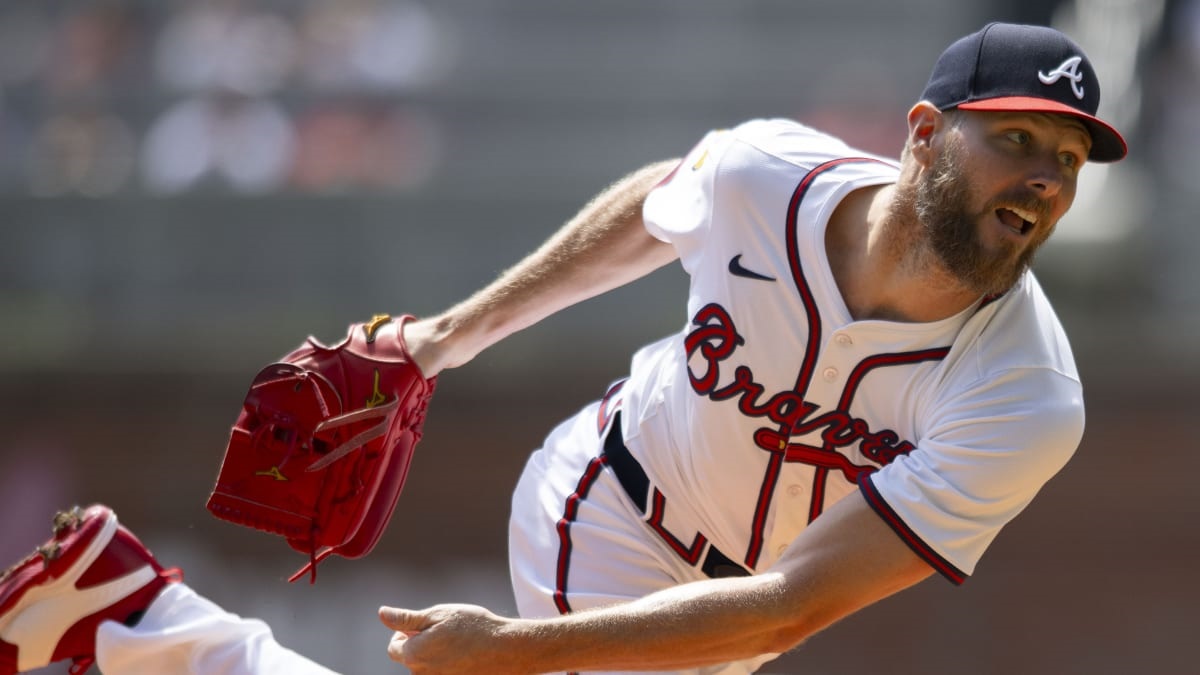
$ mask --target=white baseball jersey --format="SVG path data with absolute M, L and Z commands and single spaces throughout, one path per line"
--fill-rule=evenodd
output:
M 930 565 L 957 584 L 965 580 L 1001 527 L 1019 513 L 1074 453 L 1084 428 L 1081 386 L 1064 330 L 1031 272 L 1002 297 L 980 301 L 954 317 L 928 324 L 851 319 L 830 270 L 824 240 L 826 225 L 840 199 L 859 187 L 896 182 L 897 163 L 854 150 L 840 141 L 788 120 L 759 120 L 709 134 L 649 196 L 643 213 L 650 233 L 674 246 L 690 279 L 687 323 L 682 332 L 639 350 L 618 399 L 626 445 L 647 474 L 654 491 L 654 522 L 682 544 L 707 541 L 752 572 L 767 568 L 811 521 L 838 499 L 859 490 L 879 514 Z

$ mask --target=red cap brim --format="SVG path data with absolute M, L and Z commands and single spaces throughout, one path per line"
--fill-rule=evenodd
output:
M 1097 162 L 1113 162 L 1124 158 L 1128 151 L 1126 141 L 1116 129 L 1107 123 L 1074 107 L 1045 98 L 1018 96 L 992 98 L 962 103 L 955 106 L 960 109 L 984 111 L 1040 112 L 1069 115 L 1083 122 L 1091 134 L 1093 143 L 1088 159 Z

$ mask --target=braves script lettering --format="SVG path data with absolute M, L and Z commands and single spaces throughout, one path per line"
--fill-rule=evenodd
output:
M 709 304 L 699 310 L 692 321 L 696 328 L 684 339 L 689 361 L 689 376 L 693 391 L 714 401 L 736 400 L 739 411 L 747 417 L 768 419 L 778 428 L 760 428 L 754 435 L 755 444 L 766 452 L 783 453 L 785 461 L 800 462 L 835 471 L 840 471 L 848 481 L 855 482 L 861 476 L 877 470 L 875 466 L 854 464 L 849 458 L 834 450 L 858 444 L 858 449 L 864 456 L 883 466 L 914 449 L 913 443 L 901 440 L 893 430 L 872 431 L 866 421 L 839 409 L 820 413 L 820 405 L 804 400 L 802 392 L 787 390 L 768 395 L 749 367 L 742 365 L 735 367 L 729 384 L 718 386 L 721 376 L 721 362 L 728 360 L 745 340 L 737 331 L 728 312 L 718 304 Z M 822 447 L 792 441 L 802 437 L 819 432 Z

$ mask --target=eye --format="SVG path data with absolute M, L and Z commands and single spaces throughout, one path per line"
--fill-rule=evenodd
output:
M 1075 154 L 1070 152 L 1063 152 L 1059 154 L 1059 159 L 1062 164 L 1070 168 L 1076 168 L 1080 163 L 1079 157 Z
M 1006 133 L 1006 137 L 1011 141 L 1019 145 L 1026 145 L 1030 142 L 1031 138 L 1030 134 L 1028 132 L 1017 130 L 1013 130 Z

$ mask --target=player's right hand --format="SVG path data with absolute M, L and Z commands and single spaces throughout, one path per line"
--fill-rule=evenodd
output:
M 384 606 L 379 609 L 379 617 L 383 624 L 394 631 L 387 648 L 389 657 L 410 669 L 414 675 L 471 675 L 484 672 L 500 675 L 520 675 L 534 671 L 520 664 L 521 651 L 509 648 L 501 634 L 505 626 L 513 621 L 497 616 L 483 607 L 459 604 L 445 604 L 418 611 Z

